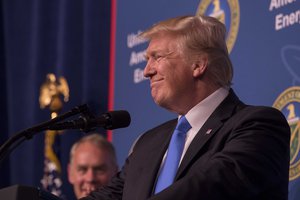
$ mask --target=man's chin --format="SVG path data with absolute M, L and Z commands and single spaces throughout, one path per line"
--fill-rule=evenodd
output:
M 91 192 L 95 190 L 95 187 L 89 187 L 87 188 L 81 189 L 80 194 L 81 197 L 80 198 L 88 196 Z
M 85 197 L 89 195 L 89 192 L 84 190 L 79 191 L 76 195 L 77 199 L 79 199 Z

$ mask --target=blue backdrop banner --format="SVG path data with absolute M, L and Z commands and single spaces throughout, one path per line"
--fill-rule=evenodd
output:
M 151 97 L 149 87 L 149 81 L 143 78 L 143 70 L 145 66 L 144 52 L 147 46 L 147 42 L 138 38 L 138 34 L 153 24 L 161 20 L 181 15 L 196 15 L 201 14 L 215 16 L 226 25 L 228 31 L 227 38 L 227 44 L 234 67 L 234 72 L 233 88 L 242 100 L 249 104 L 274 106 L 281 110 L 290 122 L 293 132 L 291 146 L 290 195 L 290 200 L 300 199 L 300 183 L 299 135 L 299 127 L 294 124 L 299 124 L 297 116 L 300 116 L 299 104 L 300 100 L 299 92 L 300 78 L 300 0 L 287 1 L 267 0 L 240 1 L 236 0 L 189 0 L 185 1 L 173 0 L 155 0 L 149 1 L 129 0 L 127 1 L 118 1 L 116 19 L 117 23 L 114 83 L 114 109 L 126 109 L 131 113 L 132 122 L 129 128 L 113 131 L 113 141 L 117 149 L 119 164 L 123 163 L 134 140 L 146 130 L 176 116 L 155 105 Z M 289 117 L 292 108 L 291 103 L 294 107 L 294 115 Z

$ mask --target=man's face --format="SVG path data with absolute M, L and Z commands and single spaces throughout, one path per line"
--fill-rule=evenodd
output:
M 78 146 L 68 167 L 68 174 L 69 182 L 73 185 L 75 194 L 77 198 L 80 198 L 88 195 L 92 191 L 101 186 L 106 185 L 117 171 L 117 167 L 113 163 L 109 153 L 105 150 L 101 150 L 93 144 L 88 142 L 84 142 Z
M 183 105 L 187 103 L 190 99 L 186 99 L 193 97 L 194 89 L 194 83 L 193 70 L 191 62 L 186 59 L 181 46 L 175 36 L 170 35 L 166 34 L 164 35 L 159 35 L 155 37 L 151 40 L 147 49 L 146 54 L 147 64 L 144 70 L 144 76 L 150 78 L 151 93 L 154 100 L 157 104 L 165 108 L 179 113 L 182 111 Z

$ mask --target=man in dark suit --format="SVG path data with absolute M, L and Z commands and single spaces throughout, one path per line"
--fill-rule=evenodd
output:
M 151 94 L 155 102 L 160 106 L 185 117 L 191 127 L 186 133 L 182 152 L 173 182 L 161 189 L 157 190 L 162 175 L 166 170 L 171 145 L 170 141 L 177 122 L 176 118 L 146 132 L 139 138 L 121 171 L 114 177 L 109 185 L 91 193 L 85 200 L 97 199 L 104 200 L 112 199 L 135 200 L 232 200 L 236 199 L 243 200 L 283 200 L 287 199 L 288 190 L 289 154 L 290 128 L 281 112 L 271 107 L 253 106 L 246 105 L 241 102 L 230 87 L 233 74 L 232 66 L 227 50 L 225 38 L 226 33 L 225 26 L 214 18 L 202 16 L 189 16 L 170 19 L 156 24 L 141 35 L 150 41 L 146 52 L 147 64 L 144 70 L 144 75 L 150 79 Z

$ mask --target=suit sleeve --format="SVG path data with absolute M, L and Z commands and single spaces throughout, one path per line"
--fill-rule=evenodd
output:
M 124 180 L 123 173 L 121 170 L 117 175 L 113 177 L 110 183 L 106 186 L 100 188 L 90 193 L 87 197 L 81 198 L 79 199 L 82 200 L 122 200 L 122 196 L 123 190 Z
M 243 199 L 270 199 L 270 194 L 274 194 L 274 199 L 287 199 L 288 187 L 289 153 L 290 129 L 284 116 L 277 110 L 271 108 L 259 107 L 248 107 L 224 123 L 224 132 L 219 132 L 216 137 L 223 137 L 219 134 L 227 135 L 219 149 L 211 154 L 205 164 L 195 161 L 185 175 L 163 191 L 149 198 L 149 200 L 167 200 L 171 199 L 182 200 L 198 200 Z M 213 149 L 218 147 L 209 147 Z M 265 198 L 263 194 L 267 194 Z

